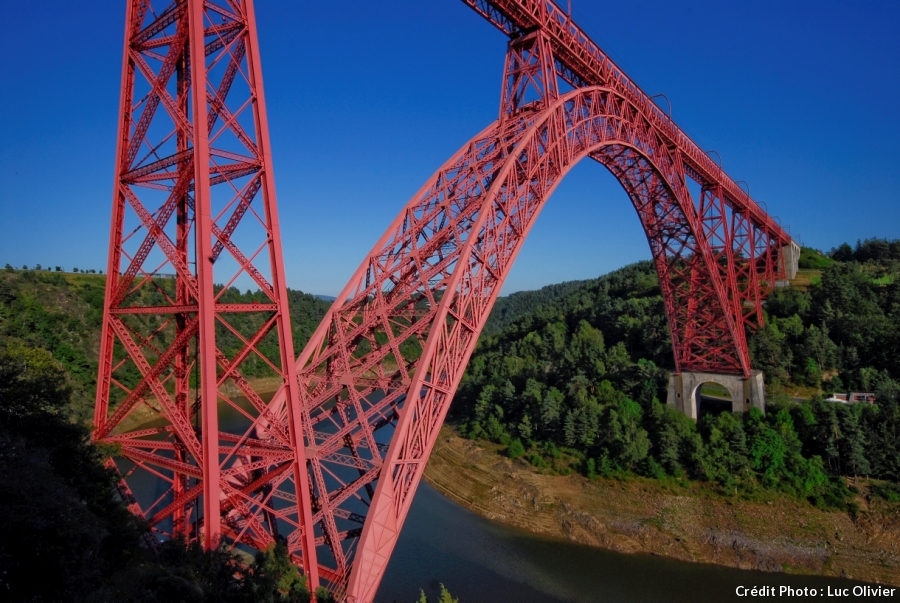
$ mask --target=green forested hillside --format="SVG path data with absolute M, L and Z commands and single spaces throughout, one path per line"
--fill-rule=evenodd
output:
M 749 337 L 753 364 L 766 371 L 770 397 L 767 415 L 708 414 L 696 424 L 661 403 L 671 363 L 670 343 L 656 275 L 649 261 L 636 264 L 591 281 L 565 283 L 499 300 L 450 411 L 465 435 L 502 442 L 511 457 L 523 457 L 545 471 L 704 480 L 726 492 L 747 495 L 766 488 L 794 494 L 820 506 L 856 510 L 845 477 L 872 476 L 868 491 L 894 503 L 900 502 L 900 241 L 870 240 L 837 248 L 825 256 L 808 250 L 801 260 L 817 274 L 808 289 L 778 289 L 766 303 L 766 327 Z M 0 270 L 0 488 L 8 494 L 0 499 L 0 588 L 15 600 L 166 601 L 307 601 L 310 594 L 281 547 L 261 552 L 249 567 L 231 554 L 168 543 L 156 557 L 140 545 L 141 526 L 110 494 L 115 479 L 101 465 L 110 452 L 91 446 L 84 423 L 92 414 L 105 276 L 15 269 Z M 288 294 L 296 349 L 300 350 L 331 303 L 294 290 Z M 875 391 L 878 405 L 843 405 L 824 402 L 821 393 L 848 389 Z M 136 294 L 144 304 L 172 288 L 172 281 L 164 279 Z M 784 387 L 821 392 L 804 404 L 791 403 Z M 263 300 L 258 293 L 228 290 L 223 300 Z M 250 376 L 266 377 L 268 368 L 262 362 L 241 367 Z M 255 327 L 252 316 L 236 316 L 233 323 L 239 331 Z M 241 345 L 238 338 L 221 333 L 223 348 Z
M 506 328 L 522 317 L 533 312 L 537 308 L 552 302 L 568 293 L 585 285 L 590 281 L 567 281 L 561 283 L 548 285 L 538 290 L 516 292 L 506 296 L 498 297 L 483 330 L 483 334 L 494 334 Z
M 310 601 L 307 585 L 289 560 L 283 544 L 259 553 L 250 565 L 226 550 L 209 552 L 175 541 L 163 544 L 155 556 L 141 543 L 141 523 L 112 495 L 116 478 L 102 465 L 112 451 L 99 449 L 91 444 L 85 421 L 92 413 L 105 279 L 102 275 L 7 269 L 0 272 L 0 488 L 5 494 L 0 499 L 0 590 L 9 601 L 139 601 L 147 603 L 169 601 L 275 602 Z M 306 341 L 328 307 L 328 303 L 294 290 L 289 294 L 296 346 Z M 253 294 L 227 291 L 225 299 L 256 299 Z M 163 291 L 173 283 L 165 278 L 157 284 Z M 249 365 L 248 373 L 264 375 L 265 371 Z M 320 593 L 318 601 L 330 601 L 328 593 Z M 156 294 L 148 288 L 144 302 Z M 238 345 L 226 338 L 223 346 Z
M 853 259 L 846 262 L 836 261 L 822 271 L 820 281 L 805 291 L 794 288 L 780 289 L 770 296 L 765 307 L 769 319 L 765 327 L 751 337 L 750 348 L 755 367 L 766 372 L 767 379 L 824 388 L 829 391 L 863 390 L 872 391 L 889 378 L 897 380 L 900 375 L 900 284 L 896 281 L 900 272 L 900 258 L 886 258 L 880 260 L 870 259 L 863 263 Z
M 564 472 L 574 469 L 594 473 L 634 472 L 650 476 L 682 476 L 717 483 L 727 489 L 773 488 L 805 497 L 820 505 L 841 506 L 848 495 L 840 476 L 871 476 L 895 482 L 900 478 L 900 325 L 900 244 L 876 239 L 837 249 L 826 258 L 817 253 L 822 280 L 805 291 L 794 288 L 780 289 L 766 302 L 766 327 L 749 336 L 753 365 L 766 371 L 770 399 L 767 417 L 759 413 L 706 415 L 697 425 L 662 404 L 672 355 L 656 275 L 650 263 L 636 264 L 584 284 L 556 299 L 537 306 L 495 334 L 483 335 L 471 360 L 452 411 L 465 434 L 507 444 L 510 456 L 526 456 L 534 465 Z M 792 404 L 783 388 L 803 385 L 815 391 L 844 391 L 848 388 L 876 392 L 877 406 L 824 403 L 821 393 L 805 404 Z M 886 484 L 880 491 L 889 497 L 900 498 L 900 489 Z
M 102 275 L 54 272 L 39 270 L 15 270 L 8 266 L 0 272 L 0 347 L 4 347 L 7 341 L 17 341 L 29 347 L 45 349 L 65 368 L 70 378 L 74 409 L 80 419 L 92 417 L 103 302 L 106 278 Z M 309 338 L 331 304 L 301 291 L 288 290 L 295 349 L 299 351 Z M 145 286 L 137 294 L 139 302 L 149 304 L 161 301 L 160 290 L 167 291 L 175 285 L 173 279 L 158 279 L 159 290 Z M 261 293 L 241 292 L 232 288 L 223 294 L 223 302 L 265 301 Z M 269 368 L 261 361 L 251 358 L 240 367 L 246 376 L 267 376 Z M 248 315 L 229 315 L 229 319 L 242 333 L 252 329 L 261 318 Z M 220 326 L 218 334 L 225 354 L 237 349 L 241 344 L 235 335 Z M 260 347 L 270 357 L 278 350 L 271 335 Z M 158 319 L 135 316 L 127 319 L 133 321 L 152 321 Z M 141 325 L 138 330 L 147 333 L 147 325 Z

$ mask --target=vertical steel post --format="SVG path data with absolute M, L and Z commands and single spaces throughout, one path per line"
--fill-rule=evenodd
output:
M 134 67 L 129 56 L 129 41 L 134 32 L 133 2 L 128 2 L 126 8 L 124 44 L 118 130 L 116 141 L 115 168 L 113 188 L 111 215 L 109 253 L 107 268 L 107 279 L 105 289 L 105 300 L 111 300 L 117 289 L 121 257 L 121 240 L 123 235 L 124 197 L 120 189 L 120 176 L 124 162 L 125 150 L 128 146 L 131 123 L 131 114 L 130 109 L 134 76 Z M 105 305 L 101 334 L 101 340 L 99 356 L 99 371 L 95 401 L 94 426 L 105 424 L 108 409 L 108 394 L 111 383 L 114 334 L 107 319 L 108 309 Z
M 294 362 L 296 358 L 287 315 L 280 313 L 278 319 L 279 332 L 283 337 L 281 348 L 281 361 L 285 371 L 286 387 L 286 413 L 290 427 L 291 443 L 296 452 L 294 470 L 297 482 L 297 510 L 300 521 L 304 546 L 303 565 L 304 572 L 308 578 L 310 589 L 314 592 L 319 585 L 319 577 L 305 449 L 305 441 L 302 429 L 299 390 Z M 258 141 L 266 169 L 261 176 L 272 241 L 269 246 L 270 262 L 273 268 L 273 284 L 279 297 L 279 303 L 283 311 L 288 309 L 287 289 L 285 282 L 283 256 L 273 174 L 271 149 L 266 108 L 264 102 L 256 102 L 255 110 Z M 256 90 L 257 99 L 264 98 L 262 72 L 258 51 L 258 44 L 253 0 L 245 0 L 250 42 L 247 54 L 251 86 Z
M 204 546 L 208 549 L 217 548 L 220 537 L 220 486 L 217 370 L 216 365 L 215 298 L 213 288 L 212 225 L 209 173 L 210 169 L 210 156 L 207 129 L 201 126 L 207 122 L 207 83 L 204 44 L 203 0 L 188 0 L 188 24 L 190 28 L 189 48 L 190 52 L 194 146 L 194 180 L 195 234 L 199 321 L 199 356 L 201 416 L 202 462 L 204 481 Z

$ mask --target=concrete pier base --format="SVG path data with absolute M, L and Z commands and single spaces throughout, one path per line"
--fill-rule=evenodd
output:
M 762 371 L 752 371 L 750 378 L 745 379 L 740 375 L 732 375 L 696 372 L 671 373 L 667 399 L 667 404 L 674 407 L 696 421 L 698 417 L 699 406 L 698 393 L 699 387 L 704 383 L 716 383 L 726 388 L 731 395 L 733 412 L 746 412 L 755 407 L 765 413 L 764 377 Z

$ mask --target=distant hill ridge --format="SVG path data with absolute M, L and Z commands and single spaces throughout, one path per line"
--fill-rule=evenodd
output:
M 499 332 L 523 316 L 532 312 L 537 308 L 552 302 L 581 287 L 597 279 L 588 280 L 573 280 L 545 286 L 537 290 L 519 291 L 506 296 L 498 297 L 483 330 L 484 334 L 491 334 Z
M 642 273 L 652 272 L 652 262 L 648 260 L 630 264 L 606 274 L 592 279 L 567 281 L 545 286 L 537 290 L 522 291 L 513 293 L 507 296 L 498 297 L 483 330 L 484 335 L 492 335 L 500 332 L 527 315 L 532 314 L 538 310 L 565 298 L 576 291 L 594 289 L 604 282 L 611 282 L 620 278 L 624 275 L 636 270 Z

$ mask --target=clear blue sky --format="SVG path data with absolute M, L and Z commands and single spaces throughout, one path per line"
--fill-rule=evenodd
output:
M 572 0 L 575 18 L 648 94 L 666 93 L 676 120 L 703 148 L 717 150 L 729 175 L 749 183 L 753 197 L 763 201 L 805 245 L 826 249 L 859 238 L 900 236 L 900 2 L 763 1 L 731 2 Z M 401 207 L 448 156 L 496 117 L 506 38 L 458 0 L 421 0 L 301 2 L 257 0 L 258 22 L 289 286 L 334 296 Z M 0 55 L 4 58 L 0 116 L 0 263 L 105 269 L 123 38 L 124 2 L 1 1 Z M 546 206 L 508 279 L 505 293 L 565 280 L 589 278 L 650 255 L 639 222 L 624 192 L 602 167 L 586 160 L 572 171 Z

